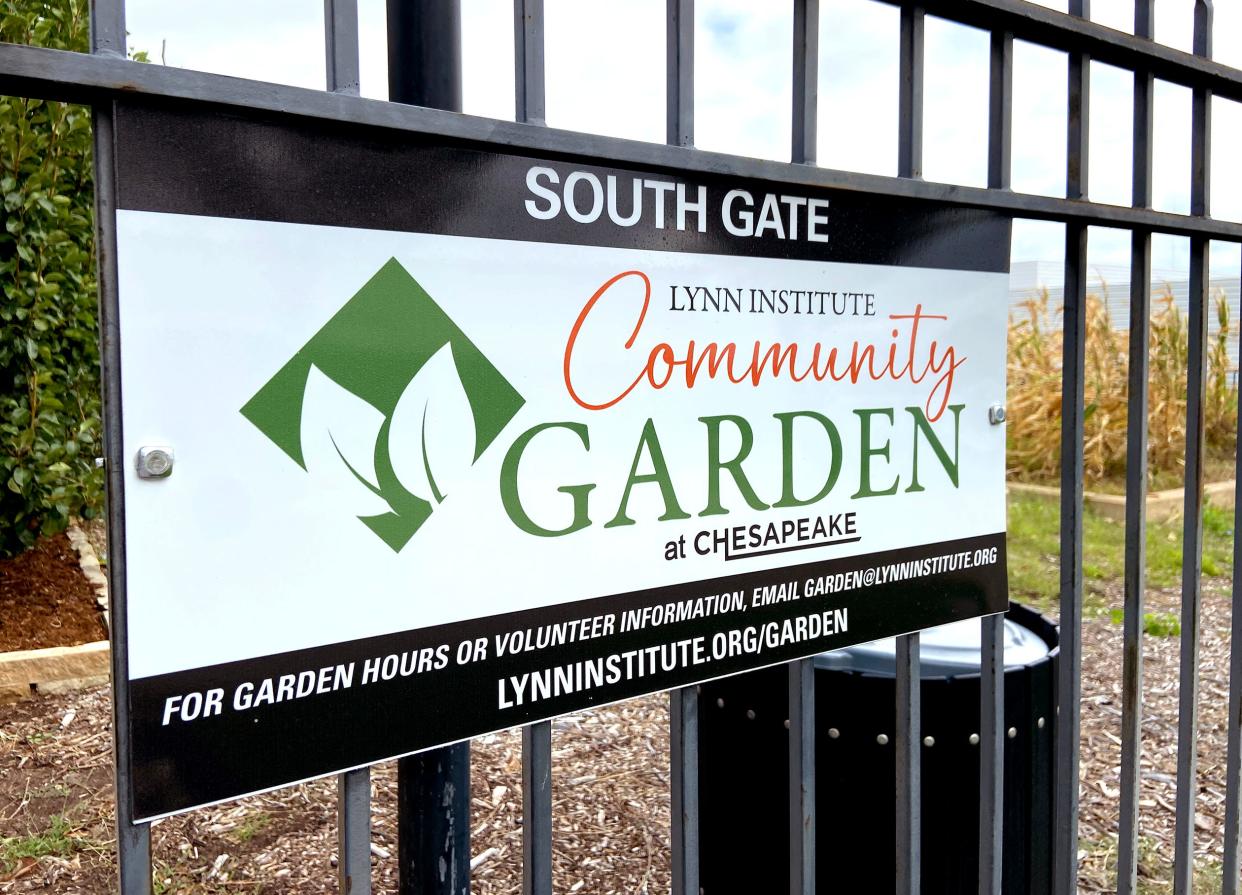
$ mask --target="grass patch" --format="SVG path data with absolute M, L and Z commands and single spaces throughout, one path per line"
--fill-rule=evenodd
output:
M 1181 630 L 1178 616 L 1169 612 L 1156 612 L 1143 614 L 1143 631 L 1150 636 L 1159 637 L 1175 637 L 1180 635 Z M 1124 621 L 1124 611 L 1120 608 L 1112 608 L 1109 613 L 1112 624 L 1121 625 Z
M 1155 840 L 1141 835 L 1137 842 L 1137 895 L 1171 895 L 1173 888 L 1173 863 L 1161 855 Z M 1114 835 L 1098 842 L 1081 842 L 1080 846 L 1086 857 L 1082 874 L 1098 885 L 1110 888 L 1116 879 L 1118 855 L 1118 842 Z M 1196 895 L 1219 895 L 1222 889 L 1223 876 L 1221 863 L 1214 859 L 1195 860 L 1193 889 Z
M 86 841 L 72 836 L 73 826 L 66 817 L 57 815 L 51 818 L 48 829 L 42 833 L 20 837 L 4 838 L 0 839 L 0 871 L 6 874 L 12 872 L 23 859 L 29 858 L 37 860 L 49 856 L 65 857 L 86 846 Z
M 246 844 L 252 840 L 271 825 L 272 821 L 271 815 L 265 812 L 259 812 L 248 816 L 231 834 L 231 837 L 240 844 Z
M 1011 595 L 1045 609 L 1057 602 L 1059 591 L 1060 541 L 1059 537 L 1060 513 L 1058 502 L 1028 495 L 1011 494 L 1008 503 L 1008 563 Z M 1099 598 L 1103 584 L 1122 581 L 1124 574 L 1125 526 L 1087 507 L 1084 512 L 1084 577 L 1087 584 L 1085 599 L 1090 609 L 1101 610 L 1107 608 Z M 1146 533 L 1148 587 L 1168 587 L 1180 584 L 1182 556 L 1182 521 L 1149 522 Z M 1233 513 L 1208 504 L 1204 511 L 1203 571 L 1205 576 L 1220 577 L 1231 574 Z M 1160 628 L 1166 620 L 1156 619 L 1153 624 Z

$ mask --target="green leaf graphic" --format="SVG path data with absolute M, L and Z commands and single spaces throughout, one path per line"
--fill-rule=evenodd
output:
M 359 519 L 394 551 L 401 551 L 431 515 L 433 508 L 461 487 L 463 477 L 524 404 L 524 400 L 502 374 L 400 263 L 391 258 L 239 410 L 276 446 L 312 476 L 316 493 L 328 490 L 325 502 L 343 509 Z
M 307 375 L 301 414 L 301 443 L 306 471 L 319 483 L 324 497 L 353 515 L 368 516 L 389 512 L 389 505 L 378 493 L 374 448 L 385 419 L 380 411 L 331 380 L 316 365 L 311 365 Z
M 441 503 L 468 474 L 475 457 L 476 435 L 474 415 L 458 371 L 451 343 L 445 343 L 418 371 L 402 393 L 392 414 L 388 443 L 393 469 L 401 483 L 409 492 L 432 504 Z

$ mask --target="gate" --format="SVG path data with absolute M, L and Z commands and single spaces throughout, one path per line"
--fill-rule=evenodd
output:
M 1212 3 L 1195 0 L 1193 55 L 1154 43 L 1154 0 L 1136 0 L 1134 37 L 1090 22 L 1088 0 L 1070 0 L 1070 15 L 1018 0 L 928 0 L 922 3 L 893 2 L 900 10 L 899 177 L 861 175 L 816 166 L 820 10 L 818 0 L 794 0 L 791 165 L 694 150 L 694 0 L 667 1 L 667 146 L 548 129 L 544 125 L 544 25 L 542 0 L 515 0 L 516 123 L 487 121 L 433 108 L 360 99 L 356 0 L 325 0 L 326 92 L 127 62 L 124 0 L 96 0 L 93 9 L 91 55 L 12 45 L 0 45 L 0 92 L 88 104 L 95 108 L 99 247 L 107 427 L 119 432 L 116 230 L 112 144 L 114 100 L 136 96 L 157 97 L 175 109 L 247 109 L 344 126 L 361 125 L 480 144 L 693 172 L 738 175 L 794 186 L 832 188 L 868 196 L 894 196 L 1065 224 L 1061 492 L 1061 648 L 1052 867 L 1055 892 L 1066 895 L 1077 890 L 1079 726 L 1083 584 L 1083 435 L 1088 226 L 1128 229 L 1132 239 L 1124 626 L 1123 726 L 1118 891 L 1130 895 L 1137 890 L 1138 799 L 1143 660 L 1142 649 L 1151 242 L 1153 232 L 1190 237 L 1190 326 L 1174 892 L 1192 891 L 1196 785 L 1196 754 L 1209 240 L 1242 242 L 1242 226 L 1209 216 L 1211 97 L 1242 101 L 1242 73 L 1212 61 Z M 973 188 L 922 180 L 924 21 L 929 13 L 991 33 L 987 188 Z M 1067 196 L 1055 199 L 1010 190 L 1013 43 L 1018 38 L 1068 53 Z M 1087 200 L 1091 60 L 1129 69 L 1134 77 L 1132 203 L 1126 208 Z M 1003 641 L 1000 615 L 982 620 L 979 893 L 999 894 L 1002 867 Z M 897 892 L 919 892 L 920 764 L 919 635 L 898 639 L 896 692 Z M 812 663 L 808 658 L 788 665 L 790 891 L 807 895 L 815 890 L 815 789 Z M 699 892 L 698 693 L 691 687 L 671 692 L 673 889 L 677 894 Z M 1191 206 L 1188 216 L 1152 210 L 1153 98 L 1156 78 L 1188 87 L 1193 92 Z M 543 721 L 523 730 L 525 892 L 551 892 L 551 724 Z M 133 783 L 128 762 L 128 706 L 121 700 L 116 711 L 118 839 L 123 894 L 151 892 L 149 828 L 128 816 Z M 369 892 L 369 773 L 364 767 L 339 777 L 340 877 L 343 892 Z M 1234 624 L 1231 649 L 1224 895 L 1238 893 L 1242 750 L 1242 625 Z M 109 510 L 113 612 L 118 631 L 126 625 L 125 507 L 114 500 Z M 450 109 L 459 90 L 433 49 L 416 62 L 422 92 L 395 98 Z M 411 14 L 401 28 L 459 36 L 453 3 L 388 4 Z M 115 438 L 106 449 L 110 493 L 119 496 L 124 458 Z M 119 638 L 113 648 L 114 678 L 125 678 L 127 644 Z M 1242 535 L 1235 532 L 1234 615 L 1242 609 L 1236 556 Z

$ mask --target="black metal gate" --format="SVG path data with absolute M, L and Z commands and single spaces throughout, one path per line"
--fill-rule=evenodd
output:
M 1242 241 L 1242 224 L 1214 220 L 1208 211 L 1212 96 L 1242 101 L 1242 73 L 1212 61 L 1212 3 L 1195 0 L 1193 55 L 1153 42 L 1154 0 L 1136 0 L 1134 36 L 1091 23 L 1088 0 L 1070 0 L 1068 15 L 1021 0 L 876 0 L 900 6 L 899 176 L 893 179 L 816 167 L 820 13 L 818 0 L 793 0 L 793 110 L 789 165 L 694 150 L 694 0 L 667 0 L 667 147 L 544 128 L 544 26 L 542 0 L 514 0 L 517 123 L 488 121 L 415 105 L 359 98 L 357 0 L 325 0 L 326 92 L 127 62 L 124 0 L 98 0 L 93 5 L 91 55 L 0 44 L 0 92 L 90 104 L 95 109 L 100 269 L 105 373 L 117 370 L 117 281 L 114 220 L 115 183 L 111 163 L 113 102 L 121 96 L 148 95 L 187 107 L 235 107 L 611 161 L 760 178 L 781 183 L 932 200 L 1065 224 L 1065 279 L 1061 493 L 1061 652 L 1052 846 L 1054 892 L 1067 895 L 1077 888 L 1083 538 L 1084 361 L 1088 226 L 1129 229 L 1132 239 L 1124 634 L 1125 656 L 1118 890 L 1126 895 L 1136 892 L 1141 697 L 1151 234 L 1186 235 L 1191 243 L 1189 382 L 1186 447 L 1175 893 L 1192 891 L 1203 487 L 1205 362 L 1209 240 Z M 990 110 L 986 189 L 922 181 L 924 22 L 929 13 L 991 33 Z M 1010 190 L 1013 44 L 1017 38 L 1068 52 L 1067 195 L 1055 199 Z M 1089 67 L 1094 59 L 1134 72 L 1132 202 L 1127 208 L 1087 200 Z M 1002 876 L 1003 639 L 1000 617 L 983 620 L 978 892 L 999 894 Z M 815 801 L 813 668 L 807 659 L 788 666 L 790 892 L 809 894 L 815 888 Z M 919 892 L 920 744 L 919 636 L 899 640 L 895 739 L 898 804 L 895 858 L 899 893 Z M 699 892 L 698 694 L 690 687 L 671 694 L 673 891 Z M 1193 90 L 1191 208 L 1188 216 L 1152 210 L 1153 96 L 1156 78 Z M 551 892 L 551 726 L 545 721 L 524 730 L 525 891 Z M 340 873 L 343 892 L 369 892 L 369 773 L 363 768 L 340 776 Z M 1242 734 L 1242 625 L 1234 625 L 1231 659 L 1224 895 L 1238 893 Z M 127 895 L 151 892 L 149 829 L 126 816 L 131 787 L 127 756 L 127 705 L 116 705 L 121 891 Z M 126 625 L 124 507 L 113 502 L 110 527 L 113 610 L 118 630 Z M 454 4 L 389 2 L 389 10 L 403 15 L 403 29 L 452 28 Z M 440 82 L 435 54 L 421 58 L 423 92 L 394 99 L 452 108 L 453 84 Z M 119 381 L 105 376 L 108 427 L 118 427 Z M 107 456 L 110 490 L 117 495 L 124 461 L 114 441 Z M 128 657 L 121 639 L 113 649 L 114 674 L 123 678 Z M 1233 610 L 1242 608 L 1235 567 Z

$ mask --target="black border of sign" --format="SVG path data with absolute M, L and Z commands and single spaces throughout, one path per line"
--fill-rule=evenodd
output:
M 128 674 L 124 477 L 126 453 L 123 441 L 116 230 L 116 212 L 123 196 L 117 121 L 132 111 L 167 115 L 173 106 L 160 100 L 138 99 L 115 102 L 96 113 L 97 217 L 101 307 L 101 321 L 110 554 L 109 570 L 113 607 L 113 676 L 119 801 L 124 807 L 119 817 L 122 826 L 348 769 L 340 766 L 321 767 L 302 777 L 256 782 L 250 789 L 192 796 L 158 804 L 145 784 L 159 782 L 148 760 L 141 765 L 146 782 L 135 780 L 134 723 L 135 683 Z M 902 197 L 882 197 L 846 192 L 840 194 L 841 202 L 883 214 L 904 209 L 917 214 L 898 219 L 904 224 L 917 216 L 924 227 L 909 243 L 918 246 L 915 260 L 905 259 L 905 265 L 956 267 L 942 260 L 933 263 L 946 247 L 936 240 L 945 227 L 964 225 L 957 237 L 969 240 L 971 258 L 986 257 L 993 236 L 998 258 L 984 265 L 972 260 L 964 268 L 1007 271 L 1010 221 L 1004 214 Z M 380 128 L 348 131 L 336 124 L 326 127 L 337 140 L 366 139 L 421 145 L 442 145 L 454 151 L 494 153 L 522 159 L 547 158 L 552 164 L 599 168 L 599 160 L 571 153 L 527 153 L 509 146 Z M 147 146 L 167 161 L 180 160 L 179 174 L 214 186 L 217 174 L 184 143 L 152 136 Z M 303 132 L 325 126 L 298 116 L 267 113 L 242 114 L 210 108 L 183 118 L 273 125 Z M 960 614 L 938 617 L 927 625 L 1003 611 L 1007 597 L 1004 578 L 1004 533 L 984 537 L 1000 549 L 999 583 L 990 588 L 991 597 L 977 593 L 973 608 L 958 607 Z M 895 259 L 903 256 L 900 234 L 911 232 L 899 227 L 897 232 L 883 234 L 890 244 L 875 243 L 880 254 L 858 263 L 900 263 Z M 156 210 L 173 210 L 149 199 L 159 193 L 157 172 L 146 166 L 129 172 L 149 179 L 138 192 L 147 198 L 132 204 Z M 665 680 L 662 686 L 632 688 L 598 704 L 723 676 L 713 673 L 710 677 Z M 803 193 L 836 193 L 791 177 L 761 181 L 736 177 L 753 185 L 790 185 Z M 547 716 L 535 712 L 509 721 L 514 725 L 582 708 L 586 705 L 559 705 Z M 354 767 L 445 743 L 424 741 L 406 752 L 377 754 Z M 895 623 L 852 642 L 906 632 L 912 628 Z M 722 173 L 685 174 L 689 182 L 735 180 Z M 678 172 L 635 164 L 627 169 L 678 177 Z M 795 649 L 779 655 L 774 662 L 785 662 L 811 653 Z M 711 252 L 712 247 L 671 245 L 665 250 Z M 220 209 L 206 205 L 187 210 L 191 213 L 218 213 Z M 765 663 L 724 670 L 728 675 L 775 663 Z M 781 252 L 757 251 L 770 257 L 798 257 Z M 141 812 L 137 792 L 145 789 Z M 849 263 L 855 259 L 837 256 L 832 259 Z M 849 561 L 863 562 L 867 556 L 856 556 Z M 564 236 L 549 241 L 573 242 Z M 275 219 L 270 212 L 254 216 Z M 503 621 L 507 615 L 483 621 Z
M 1004 611 L 1007 607 L 1005 534 L 995 534 L 817 561 L 767 570 L 743 571 L 721 578 L 570 602 L 132 680 L 136 815 L 149 819 L 497 731 L 656 692 L 699 683 L 925 627 Z M 534 700 L 520 700 L 517 679 L 560 667 L 576 679 L 578 663 L 603 665 L 604 658 L 628 653 L 635 671 L 644 660 L 634 654 L 701 637 L 706 661 L 688 664 L 689 646 L 682 647 L 674 667 Z M 351 686 L 237 711 L 230 704 L 240 685 L 249 684 L 251 696 L 262 681 L 315 673 L 339 665 L 351 666 Z M 605 616 L 615 618 L 614 632 L 503 656 L 495 654 L 498 636 Z M 720 593 L 734 593 L 748 608 L 622 631 L 623 613 L 672 605 L 709 607 Z M 166 698 L 222 689 L 224 710 L 214 717 L 161 723 Z M 483 638 L 493 650 L 486 659 L 459 666 L 414 670 L 420 654 Z M 711 655 L 742 636 L 791 636 L 812 617 L 824 622 L 823 635 L 777 644 L 761 641 L 759 652 Z M 394 670 L 408 660 L 410 673 L 366 682 L 362 670 L 368 661 L 378 668 L 381 658 Z M 751 603 L 758 588 L 788 585 L 795 598 L 762 606 Z M 923 572 L 882 583 L 865 584 L 866 577 L 893 574 L 885 569 L 925 561 Z M 846 585 L 833 593 L 812 594 L 807 584 L 830 576 Z M 993 555 L 995 560 L 972 568 L 974 556 Z M 287 740 L 300 744 L 296 751 L 281 748 Z M 865 582 L 851 587 L 845 575 Z M 843 619 L 847 628 L 829 631 Z

